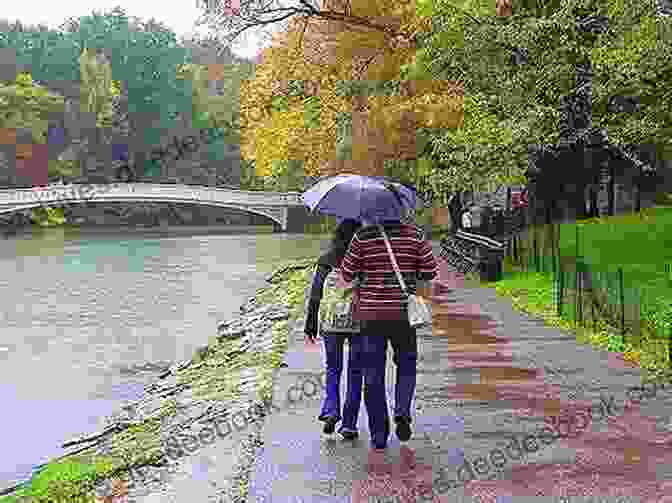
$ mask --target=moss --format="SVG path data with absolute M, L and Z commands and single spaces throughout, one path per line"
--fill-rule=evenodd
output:
M 93 503 L 94 499 L 93 490 L 96 482 L 115 470 L 115 463 L 111 458 L 99 457 L 94 460 L 88 459 L 84 456 L 78 456 L 70 459 L 48 464 L 39 474 L 35 476 L 29 484 L 15 493 L 0 499 L 1 503 L 10 503 L 26 501 L 33 503 Z

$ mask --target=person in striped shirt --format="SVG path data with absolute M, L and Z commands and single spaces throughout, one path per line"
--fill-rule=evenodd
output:
M 411 403 L 415 392 L 417 364 L 417 343 L 416 330 L 410 326 L 407 315 L 407 300 L 399 284 L 381 232 L 377 225 L 365 225 L 355 233 L 341 265 L 342 274 L 345 281 L 351 281 L 356 276 L 363 276 L 359 291 L 358 317 L 361 321 L 361 332 L 364 369 L 364 399 L 369 419 L 372 445 L 374 449 L 386 449 L 390 429 L 385 388 L 385 376 L 387 345 L 389 340 L 394 351 L 394 361 L 397 367 L 394 420 L 396 424 L 396 434 L 401 442 L 409 441 L 411 434 Z M 438 274 L 438 265 L 433 255 L 431 245 L 418 226 L 397 221 L 382 222 L 409 294 L 417 294 L 419 281 L 431 281 Z

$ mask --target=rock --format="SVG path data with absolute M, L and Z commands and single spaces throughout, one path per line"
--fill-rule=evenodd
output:
M 192 359 L 192 363 L 196 364 L 201 362 L 205 360 L 211 352 L 211 350 L 207 345 L 205 346 L 199 347 L 195 352 L 195 353 Z
M 273 321 L 280 320 L 285 320 L 289 318 L 289 311 L 290 310 L 285 307 L 283 307 L 276 312 L 275 312 L 269 315 L 269 319 Z
M 170 373 L 174 375 L 179 371 L 187 367 L 191 364 L 191 361 L 187 360 L 184 361 L 175 363 L 171 365 L 169 369 Z

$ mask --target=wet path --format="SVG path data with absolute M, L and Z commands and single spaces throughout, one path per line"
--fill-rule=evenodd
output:
M 491 289 L 469 289 L 441 263 L 442 270 L 434 289 L 434 327 L 419 331 L 418 379 L 412 439 L 401 446 L 392 432 L 386 454 L 379 456 L 368 451 L 368 420 L 363 402 L 359 420 L 360 440 L 353 442 L 321 439 L 321 424 L 316 420 L 323 391 L 291 405 L 286 400 L 288 388 L 308 382 L 310 373 L 321 374 L 323 358 L 321 351 L 306 351 L 299 329 L 291 335 L 286 359 L 287 367 L 279 371 L 273 400 L 282 410 L 269 417 L 264 427 L 264 444 L 250 477 L 249 503 L 310 502 L 454 502 L 458 501 L 515 502 L 526 496 L 546 496 L 542 500 L 588 501 L 588 496 L 613 501 L 672 502 L 672 429 L 667 428 L 672 412 L 670 385 L 635 402 L 639 395 L 629 390 L 641 383 L 640 370 L 629 367 L 612 353 L 576 344 L 573 337 L 515 311 Z M 388 356 L 387 390 L 389 406 L 393 405 L 395 369 Z M 312 387 L 305 384 L 306 395 Z

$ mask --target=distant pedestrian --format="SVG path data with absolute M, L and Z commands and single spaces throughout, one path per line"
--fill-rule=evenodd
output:
M 473 222 L 471 212 L 469 209 L 462 214 L 462 228 L 467 229 L 471 229 L 472 227 Z
M 450 216 L 451 223 L 451 227 L 450 232 L 453 233 L 457 232 L 461 227 L 462 204 L 461 199 L 461 193 L 453 193 L 448 203 L 448 209 Z

